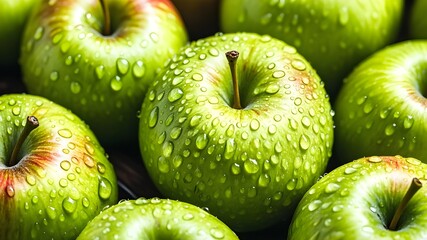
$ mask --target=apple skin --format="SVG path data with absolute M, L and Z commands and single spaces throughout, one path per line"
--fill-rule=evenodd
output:
M 427 39 L 427 20 L 425 16 L 425 15 L 427 11 L 427 1 L 425 0 L 416 0 L 410 5 L 409 18 L 409 37 L 412 39 Z
M 222 0 L 220 8 L 220 28 L 224 33 L 240 31 L 254 32 L 262 34 L 269 34 L 297 48 L 298 52 L 308 60 L 325 83 L 325 87 L 332 100 L 334 100 L 343 80 L 359 62 L 376 51 L 397 40 L 398 34 L 403 16 L 404 0 L 381 0 L 373 1 L 369 0 L 355 1 L 327 0 L 299 1 L 282 1 Z
M 56 1 L 45 1 L 34 11 L 25 30 L 22 46 L 21 66 L 24 82 L 29 93 L 46 97 L 71 110 L 89 124 L 103 146 L 127 146 L 138 141 L 137 134 L 138 122 L 137 113 L 140 107 L 148 85 L 167 59 L 187 43 L 187 33 L 177 11 L 169 0 L 108 0 L 113 34 L 103 36 L 104 17 L 99 0 L 58 0 Z
M 27 19 L 31 12 L 31 9 L 41 0 L 3 0 L 1 4 L 0 13 L 0 67 L 13 67 L 18 66 L 18 61 L 20 50 L 20 44 L 22 35 Z
M 306 60 L 291 46 L 269 36 L 247 33 L 236 33 L 213 36 L 193 42 L 171 59 L 169 64 L 150 86 L 141 108 L 139 131 L 141 155 L 148 172 L 159 191 L 167 197 L 205 207 L 234 230 L 240 232 L 259 230 L 291 217 L 291 212 L 304 193 L 324 171 L 330 157 L 333 140 L 333 126 L 329 99 L 319 78 Z M 237 67 L 243 110 L 230 107 L 234 96 L 229 65 L 224 53 L 236 49 L 240 54 Z
M 143 198 L 139 198 L 135 200 L 124 200 L 104 210 L 90 222 L 80 234 L 77 240 L 112 239 L 184 239 L 189 240 L 194 239 L 213 240 L 218 239 L 237 240 L 238 238 L 234 232 L 226 225 L 217 218 L 204 210 L 191 204 L 174 200 L 155 198 L 147 199 Z
M 75 239 L 88 221 L 94 217 L 105 207 L 117 203 L 118 191 L 116 176 L 113 167 L 108 160 L 104 151 L 93 134 L 84 122 L 68 110 L 44 98 L 32 95 L 22 94 L 9 94 L 0 96 L 0 167 L 0 222 L 3 227 L 0 233 L 0 239 Z M 40 125 L 30 133 L 23 145 L 18 156 L 20 160 L 18 164 L 11 166 L 7 164 L 14 146 L 26 120 L 27 116 L 34 116 L 38 118 Z
M 172 0 L 182 17 L 188 31 L 189 36 L 191 40 L 195 40 L 213 35 L 219 31 L 219 10 L 220 0 Z
M 418 177 L 425 186 L 426 182 L 427 165 L 416 159 L 397 156 L 374 156 L 361 158 L 345 164 L 335 169 L 322 178 L 306 193 L 296 209 L 288 234 L 288 240 L 299 239 L 427 239 L 427 207 L 425 203 L 427 199 L 427 188 L 422 186 L 409 202 L 402 215 L 395 231 L 388 229 L 388 225 L 414 177 Z
M 427 40 L 414 40 L 401 42 L 387 47 L 379 51 L 362 62 L 346 79 L 336 101 L 334 122 L 336 126 L 335 130 L 334 163 L 341 164 L 364 156 L 379 155 L 395 155 L 410 156 L 427 162 L 427 141 L 425 137 L 427 133 L 427 114 L 425 110 L 427 105 L 426 92 L 427 87 L 426 82 L 427 76 L 425 72 L 427 68 Z

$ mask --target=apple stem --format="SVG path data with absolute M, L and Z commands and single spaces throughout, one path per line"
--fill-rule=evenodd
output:
M 239 52 L 233 50 L 225 53 L 226 56 L 228 61 L 232 77 L 233 85 L 234 97 L 233 108 L 238 109 L 242 109 L 239 91 L 238 81 L 237 74 L 237 67 L 236 67 L 238 56 L 239 58 Z
M 107 5 L 108 0 L 100 0 L 100 2 L 102 7 L 104 18 L 104 22 L 103 35 L 107 36 L 111 34 L 111 21 L 109 9 Z
M 18 141 L 15 145 L 12 152 L 9 162 L 9 166 L 13 166 L 17 164 L 18 162 L 17 157 L 20 150 L 25 140 L 28 136 L 32 130 L 33 130 L 39 126 L 39 122 L 37 118 L 34 116 L 28 116 L 27 119 L 26 123 L 18 139 Z
M 404 210 L 408 204 L 411 199 L 415 194 L 422 186 L 422 185 L 421 181 L 417 178 L 413 178 L 408 190 L 407 191 L 399 205 L 395 213 L 389 226 L 390 231 L 391 230 L 396 230 L 397 224 Z

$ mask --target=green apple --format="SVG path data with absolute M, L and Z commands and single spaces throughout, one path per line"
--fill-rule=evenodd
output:
M 339 164 L 364 156 L 379 155 L 398 155 L 415 157 L 427 163 L 427 140 L 425 136 L 427 132 L 426 92 L 427 86 L 427 40 L 415 40 L 402 42 L 389 46 L 379 51 L 362 62 L 347 78 L 337 98 L 335 108 L 335 140 L 334 154 Z
M 374 1 L 368 0 L 352 1 L 330 0 L 290 1 L 278 0 L 264 1 L 242 0 L 223 0 L 220 10 L 221 30 L 227 32 L 245 31 L 271 35 L 282 40 L 296 48 L 311 64 L 325 83 L 325 87 L 333 101 L 344 79 L 356 64 L 374 52 L 396 40 L 403 17 L 404 0 L 378 0 Z
M 177 199 L 204 207 L 236 231 L 255 231 L 291 217 L 292 210 L 305 192 L 324 171 L 330 157 L 333 140 L 333 126 L 329 99 L 318 76 L 307 61 L 293 47 L 267 35 L 247 33 L 221 34 L 195 41 L 179 52 L 153 82 L 148 91 L 141 108 L 139 131 L 140 148 L 143 160 L 148 172 L 161 193 L 170 198 Z
M 409 16 L 409 24 L 408 28 L 409 32 L 409 36 L 410 38 L 419 39 L 427 39 L 427 19 L 425 15 L 427 11 L 427 1 L 425 0 L 415 0 L 411 6 L 410 5 Z
M 13 67 L 18 66 L 18 61 L 20 50 L 20 44 L 22 35 L 27 19 L 31 12 L 31 9 L 41 0 L 4 0 L 1 2 L 0 15 L 0 67 Z
M 426 183 L 427 165 L 414 158 L 406 158 L 399 156 L 370 156 L 372 157 L 361 158 L 345 164 L 335 169 L 321 179 L 306 193 L 296 209 L 288 234 L 288 240 L 299 239 L 427 239 L 427 188 L 421 186 Z
M 213 35 L 219 31 L 219 8 L 220 0 L 172 0 L 176 7 L 180 13 L 185 23 L 189 36 L 192 40 L 196 40 L 200 38 L 207 37 Z
M 118 239 L 186 239 L 215 240 L 220 239 L 235 240 L 239 239 L 231 229 L 217 218 L 203 209 L 188 203 L 167 199 L 153 198 L 149 199 L 141 198 L 134 200 L 124 200 L 117 204 L 108 208 L 102 212 L 91 221 L 88 224 L 76 240 L 86 240 L 103 239 L 107 240 Z
M 116 177 L 113 167 L 108 160 L 104 151 L 87 125 L 75 115 L 68 110 L 44 98 L 32 95 L 20 94 L 9 94 L 0 96 L 0 212 L 2 229 L 0 233 L 0 239 L 75 239 L 89 221 L 94 217 L 105 207 L 116 203 L 118 190 Z
M 89 0 L 58 0 L 54 1 L 44 1 L 33 11 L 23 37 L 21 65 L 24 80 L 29 93 L 44 96 L 70 109 L 89 124 L 103 146 L 129 145 L 137 141 L 138 120 L 137 115 L 148 85 L 165 62 L 170 57 L 181 47 L 187 43 L 187 34 L 180 17 L 169 0 Z

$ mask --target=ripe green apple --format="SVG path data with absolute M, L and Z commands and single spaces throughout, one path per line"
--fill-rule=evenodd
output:
M 0 67 L 13 67 L 18 66 L 18 61 L 20 50 L 20 44 L 22 35 L 27 19 L 30 14 L 31 10 L 40 0 L 4 0 L 1 2 L 0 13 Z
M 33 11 L 23 37 L 21 63 L 23 77 L 29 93 L 44 96 L 70 109 L 89 124 L 103 146 L 128 145 L 138 140 L 137 135 L 138 122 L 137 113 L 140 107 L 148 85 L 155 76 L 159 68 L 163 67 L 165 61 L 187 42 L 187 34 L 180 17 L 169 0 L 98 0 L 57 0 L 55 1 L 44 1 Z
M 421 186 L 426 183 L 427 165 L 414 158 L 406 158 L 399 156 L 370 156 L 372 157 L 361 158 L 345 164 L 333 170 L 310 188 L 297 207 L 288 234 L 288 240 L 299 239 L 427 239 L 427 204 L 427 188 Z
M 333 126 L 329 99 L 317 74 L 303 57 L 297 53 L 295 48 L 267 35 L 247 33 L 220 34 L 195 41 L 179 52 L 153 82 L 148 91 L 141 108 L 139 131 L 140 148 L 143 160 L 148 172 L 161 193 L 170 198 L 177 199 L 204 207 L 236 231 L 253 231 L 267 227 L 279 221 L 289 219 L 293 209 L 304 193 L 324 171 L 330 157 L 333 139 Z
M 220 0 L 172 0 L 182 17 L 188 31 L 189 36 L 192 40 L 196 40 L 200 38 L 207 37 L 213 35 L 219 31 L 219 8 Z
M 271 35 L 282 40 L 296 48 L 311 64 L 325 83 L 325 87 L 333 101 L 343 81 L 356 64 L 379 49 L 396 40 L 401 25 L 404 6 L 404 0 L 380 0 L 374 1 L 368 0 L 352 1 L 330 0 L 294 1 L 273 0 L 269 1 L 237 0 L 223 0 L 220 9 L 221 31 L 228 32 L 245 31 Z
M 74 239 L 91 219 L 97 215 L 104 207 L 117 203 L 118 191 L 116 176 L 113 167 L 108 160 L 104 151 L 87 125 L 75 115 L 68 110 L 44 98 L 32 95 L 22 94 L 8 94 L 0 96 L 0 136 L 1 140 L 0 151 L 0 222 L 3 227 L 0 233 L 0 239 Z
M 230 228 L 218 219 L 203 209 L 188 203 L 167 199 L 153 198 L 149 199 L 141 198 L 134 200 L 124 200 L 110 207 L 103 211 L 91 221 L 88 224 L 78 237 L 77 240 L 110 239 L 190 239 L 216 240 L 218 239 L 237 240 L 238 238 Z
M 410 7 L 409 16 L 409 36 L 410 38 L 419 39 L 427 39 L 427 17 L 426 19 L 425 15 L 427 12 L 427 1 L 425 0 L 415 0 Z
M 427 102 L 426 96 L 427 82 L 427 40 L 412 40 L 398 43 L 387 47 L 379 51 L 362 62 L 347 78 L 337 98 L 335 108 L 335 140 L 334 154 L 337 158 L 336 163 L 344 163 L 364 156 L 379 155 L 398 155 L 415 157 L 427 163 L 427 141 L 425 137 L 427 133 L 427 113 L 425 109 Z

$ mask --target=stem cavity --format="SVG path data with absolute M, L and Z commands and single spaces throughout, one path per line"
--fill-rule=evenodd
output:
M 14 147 L 10 158 L 9 161 L 8 166 L 13 166 L 17 164 L 19 162 L 17 158 L 19 152 L 24 142 L 28 136 L 31 132 L 33 130 L 39 126 L 39 122 L 37 118 L 34 116 L 28 116 L 27 119 L 26 123 L 19 137 L 17 142 Z
M 397 224 L 404 210 L 408 204 L 411 199 L 415 194 L 422 186 L 422 185 L 421 181 L 417 178 L 413 178 L 408 190 L 407 191 L 399 205 L 395 213 L 389 226 L 390 231 L 391 230 L 396 230 Z
M 103 34 L 104 36 L 108 36 L 111 35 L 111 18 L 108 6 L 108 0 L 100 0 L 100 2 L 102 9 L 104 17 L 104 23 Z
M 237 60 L 239 56 L 239 52 L 235 51 L 237 50 L 233 50 L 225 53 L 226 56 L 228 61 L 232 77 L 233 85 L 234 97 L 233 108 L 238 109 L 242 109 L 240 97 L 238 82 L 237 71 Z

